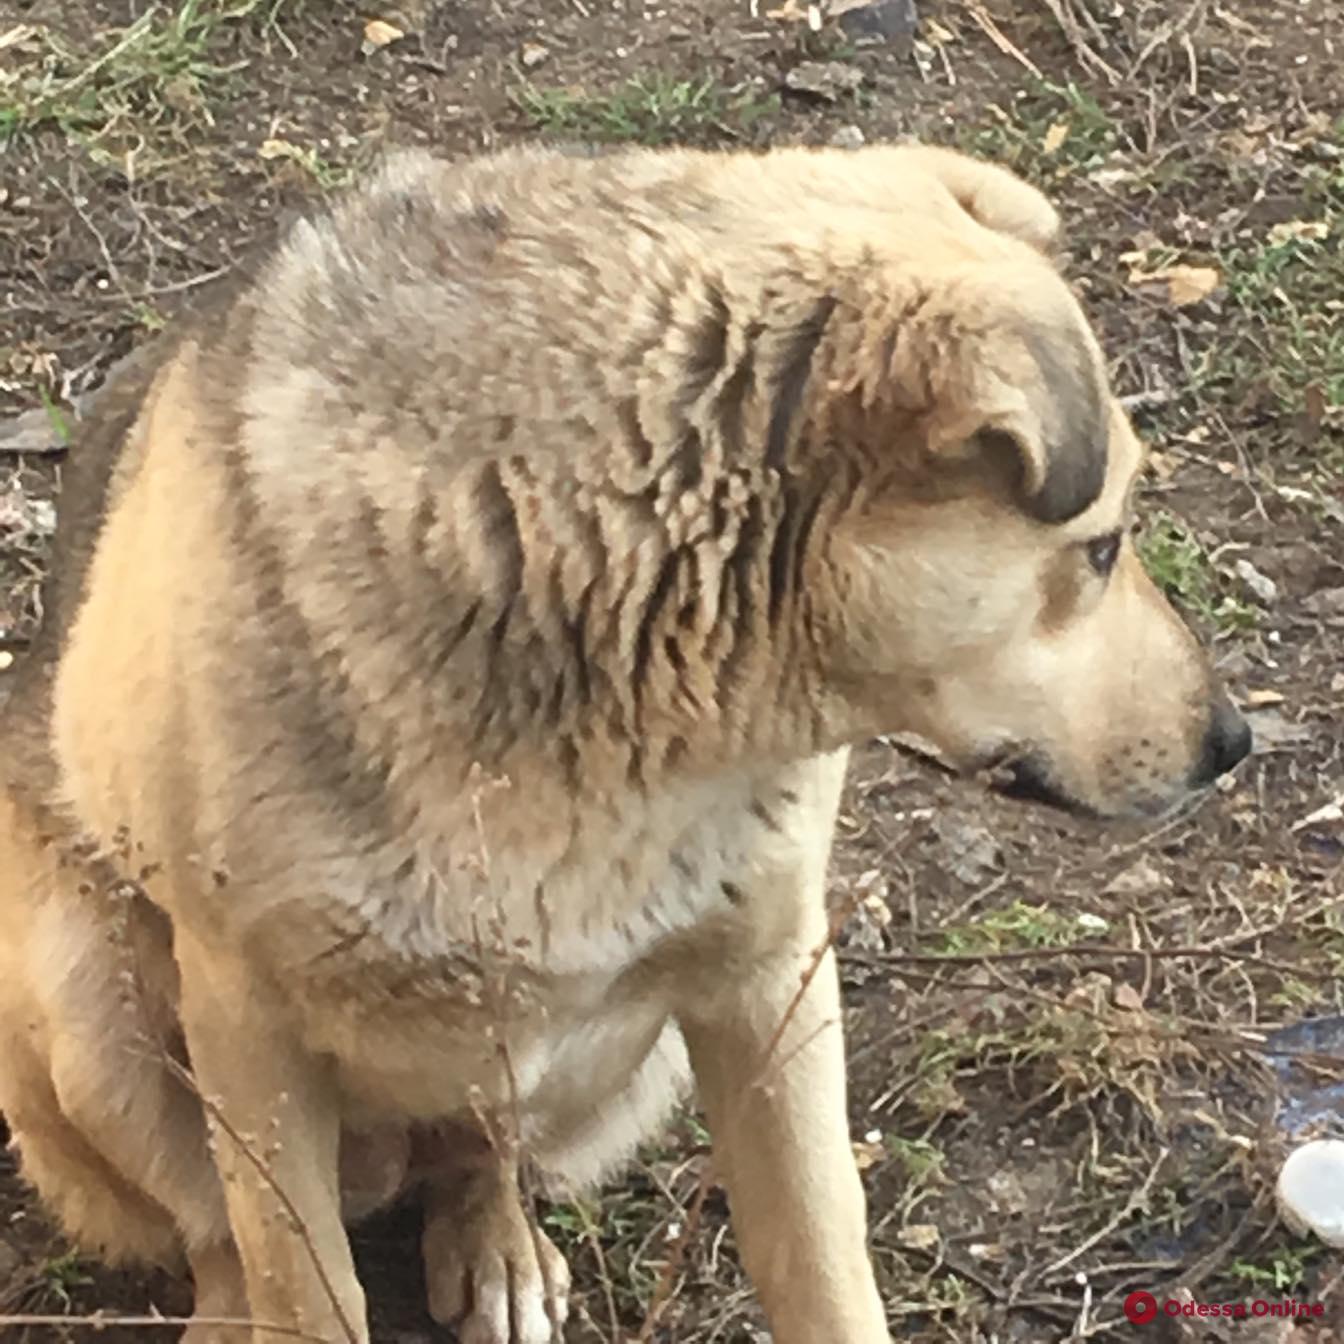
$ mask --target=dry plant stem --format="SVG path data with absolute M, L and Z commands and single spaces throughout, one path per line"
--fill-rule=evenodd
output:
M 259 1322 L 244 1318 L 214 1317 L 119 1316 L 99 1312 L 89 1315 L 0 1315 L 0 1328 L 45 1328 L 60 1329 L 71 1328 L 101 1331 L 116 1328 L 136 1328 L 166 1327 L 178 1329 L 191 1326 L 260 1330 L 315 1344 L 331 1344 L 330 1340 L 293 1327 Z
M 1016 46 L 1006 36 L 978 0 L 967 0 L 967 7 L 974 20 L 999 51 L 1015 60 L 1038 80 L 1045 78 L 1039 67 Z
M 271 1171 L 268 1165 L 222 1113 L 221 1109 L 199 1089 L 193 1075 L 172 1057 L 164 1053 L 163 1059 L 168 1070 L 194 1092 L 205 1109 L 219 1127 L 239 1149 L 246 1160 L 258 1173 L 281 1204 L 312 1261 L 315 1272 L 348 1344 L 357 1344 L 357 1334 L 346 1314 L 314 1244 L 310 1230 L 289 1197 Z
M 1133 1192 L 1123 1208 L 1100 1229 L 1081 1243 L 1072 1251 L 1058 1259 L 1038 1274 L 1037 1278 L 1043 1280 L 1072 1263 L 1101 1242 L 1120 1226 L 1146 1201 L 1162 1165 L 1169 1155 L 1170 1149 L 1163 1146 L 1138 1190 Z

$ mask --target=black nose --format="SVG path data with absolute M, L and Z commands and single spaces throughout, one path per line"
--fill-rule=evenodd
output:
M 1196 787 L 1210 784 L 1241 762 L 1250 752 L 1252 745 L 1251 727 L 1241 713 L 1228 700 L 1221 700 L 1214 708 L 1204 742 L 1199 763 L 1193 773 L 1193 782 Z

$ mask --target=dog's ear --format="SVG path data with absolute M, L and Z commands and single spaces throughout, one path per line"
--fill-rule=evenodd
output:
M 1042 260 L 1031 265 L 982 264 L 945 274 L 918 296 L 872 295 L 855 323 L 836 323 L 837 366 L 827 384 L 832 391 L 855 396 L 874 443 L 912 442 L 920 471 L 937 473 L 940 467 L 975 468 L 981 463 L 1009 463 L 1016 493 L 1025 511 L 1040 522 L 1056 525 L 1079 515 L 1099 497 L 1106 477 L 1111 407 L 1103 357 L 1082 310 L 1057 272 Z
M 947 148 L 912 144 L 901 149 L 915 167 L 939 180 L 964 210 L 981 225 L 1020 240 L 1045 255 L 1053 255 L 1060 245 L 1061 221 L 1057 210 L 1041 192 L 1008 169 Z

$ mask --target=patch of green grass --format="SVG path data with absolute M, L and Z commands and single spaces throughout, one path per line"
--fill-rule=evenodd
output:
M 1153 580 L 1172 598 L 1194 616 L 1221 633 L 1252 629 L 1258 620 L 1255 609 L 1230 591 L 1195 534 L 1181 521 L 1167 511 L 1159 511 L 1149 518 L 1137 543 L 1140 556 Z
M 273 26 L 284 0 L 179 0 L 174 4 L 151 4 L 125 28 L 99 36 L 88 48 L 73 46 L 49 28 L 36 27 L 37 55 L 16 69 L 0 72 L 0 136 L 9 139 L 21 133 L 53 130 L 83 144 L 95 160 L 116 163 L 130 148 L 142 145 L 169 122 L 210 123 L 209 96 L 227 78 L 243 68 L 246 62 L 221 60 L 216 50 L 223 33 L 239 24 Z
M 86 1271 L 84 1262 L 77 1252 L 71 1251 L 48 1260 L 41 1267 L 41 1287 L 47 1298 L 58 1303 L 63 1311 L 70 1312 L 74 1305 L 73 1296 L 78 1289 L 91 1286 L 94 1282 Z
M 259 152 L 263 159 L 283 159 L 294 163 L 305 171 L 323 192 L 338 190 L 351 184 L 359 173 L 355 166 L 347 164 L 337 164 L 325 159 L 310 146 L 301 146 L 285 140 L 273 139 L 264 142 Z
M 1263 1263 L 1254 1263 L 1242 1260 L 1234 1261 L 1228 1268 L 1228 1274 L 1234 1279 L 1245 1283 L 1254 1289 L 1285 1292 L 1297 1286 L 1304 1280 L 1308 1265 L 1321 1254 L 1323 1248 L 1317 1245 L 1304 1244 L 1293 1247 L 1285 1247 L 1275 1252 Z
M 1067 945 L 1095 935 L 1097 931 L 1080 922 L 1078 917 L 1045 905 L 1036 906 L 1018 901 L 1003 909 L 992 911 L 971 924 L 941 929 L 934 951 L 950 955 L 992 953 L 1010 949 Z
M 672 143 L 744 133 L 778 108 L 778 97 L 763 98 L 753 93 L 731 95 L 710 79 L 692 82 L 656 74 L 635 78 L 604 94 L 566 89 L 540 89 L 529 85 L 513 93 L 514 102 L 535 129 L 559 138 L 605 142 Z
M 70 425 L 64 414 L 46 387 L 39 385 L 39 393 L 44 409 L 51 424 L 53 431 L 61 443 L 67 445 L 71 442 L 72 434 Z
M 1121 143 L 1116 125 L 1092 95 L 1071 82 L 1063 85 L 1042 81 L 1005 107 L 991 105 L 988 110 L 992 121 L 969 128 L 958 136 L 958 146 L 971 153 L 1006 164 L 1033 181 L 1047 182 L 1101 166 Z
M 1218 254 L 1233 319 L 1228 325 L 1235 336 L 1211 352 L 1209 380 L 1220 395 L 1242 393 L 1249 388 L 1267 392 L 1284 417 L 1299 416 L 1313 404 L 1324 425 L 1311 449 L 1320 469 L 1334 475 L 1344 474 L 1344 256 L 1344 124 L 1338 124 L 1329 145 L 1336 155 L 1301 171 L 1298 181 L 1300 194 L 1299 215 Z
M 922 1190 L 942 1183 L 945 1159 L 943 1150 L 929 1140 L 921 1138 L 908 1139 L 899 1135 L 889 1134 L 883 1136 L 883 1144 L 889 1154 L 900 1167 L 907 1184 L 915 1189 Z

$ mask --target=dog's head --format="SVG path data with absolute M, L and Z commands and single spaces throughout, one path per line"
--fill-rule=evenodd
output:
M 865 728 L 916 732 L 963 769 L 1002 765 L 1022 793 L 1101 815 L 1156 814 L 1213 780 L 1247 754 L 1250 732 L 1215 680 L 1207 655 L 1143 569 L 1133 543 L 1134 497 L 1145 453 L 1108 384 L 1103 357 L 1083 311 L 1044 250 L 1053 240 L 1053 211 L 1032 189 L 997 170 L 978 170 L 969 160 L 935 154 L 929 162 L 957 202 L 959 216 L 940 214 L 922 242 L 908 236 L 894 252 L 865 248 L 852 292 L 839 291 L 814 355 L 797 467 L 846 476 L 847 499 L 812 566 L 816 642 L 828 690 Z

